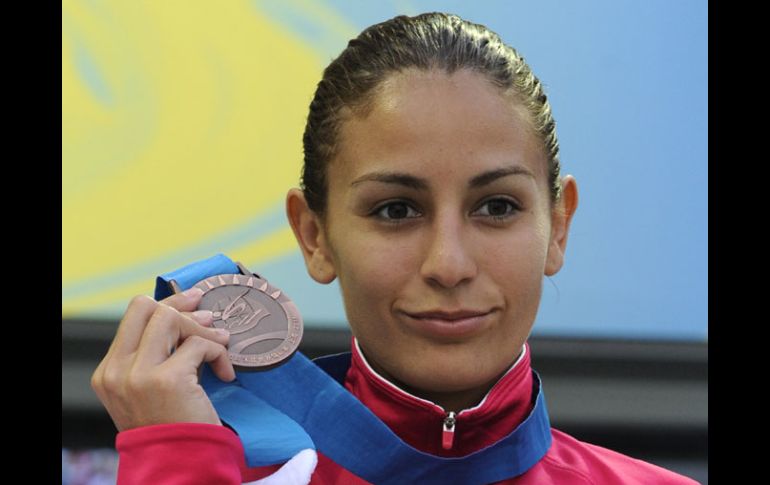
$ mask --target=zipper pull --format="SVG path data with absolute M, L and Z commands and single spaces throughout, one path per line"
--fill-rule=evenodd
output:
M 447 413 L 447 414 L 443 422 L 442 441 L 442 445 L 443 449 L 447 450 L 451 449 L 453 445 L 454 435 L 456 420 L 456 416 L 455 412 L 451 411 Z

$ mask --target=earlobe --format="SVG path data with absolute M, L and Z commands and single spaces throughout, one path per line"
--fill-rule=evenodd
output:
M 293 188 L 287 193 L 286 204 L 287 217 L 304 258 L 308 274 L 317 282 L 327 284 L 335 279 L 336 275 L 329 245 L 322 227 L 322 222 L 317 214 L 310 209 L 302 191 L 297 188 Z
M 558 272 L 563 266 L 570 225 L 578 204 L 578 196 L 577 185 L 574 177 L 567 175 L 562 180 L 562 193 L 561 197 L 553 209 L 552 214 L 551 232 L 544 274 L 547 276 L 552 276 Z

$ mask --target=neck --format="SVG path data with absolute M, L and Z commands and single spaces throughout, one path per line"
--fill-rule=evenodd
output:
M 506 372 L 502 372 L 494 378 L 480 386 L 473 388 L 464 390 L 448 392 L 438 392 L 422 390 L 409 386 L 390 377 L 383 375 L 383 376 L 402 389 L 409 393 L 421 398 L 432 402 L 442 407 L 447 412 L 452 411 L 457 412 L 477 406 L 489 392 L 494 385 Z
M 524 347 L 506 369 L 485 383 L 471 388 L 454 391 L 431 391 L 413 387 L 394 377 L 373 360 L 369 358 L 368 354 L 362 349 L 360 344 L 356 340 L 360 352 L 367 364 L 378 374 L 383 378 L 402 390 L 417 397 L 439 405 L 447 412 L 452 411 L 456 412 L 478 406 L 495 384 L 519 361 L 523 354 Z

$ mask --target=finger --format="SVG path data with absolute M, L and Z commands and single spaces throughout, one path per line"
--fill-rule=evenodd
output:
M 213 312 L 210 310 L 198 310 L 194 312 L 182 312 L 182 314 L 194 320 L 199 324 L 205 327 L 211 327 L 213 320 Z
M 196 336 L 223 345 L 229 341 L 229 334 L 226 330 L 220 329 L 203 327 L 191 318 L 184 315 L 174 308 L 161 303 L 160 302 L 148 323 L 139 345 L 134 365 L 144 368 L 155 366 L 165 361 L 180 341 L 184 341 L 191 337 Z
M 180 311 L 194 311 L 197 307 L 204 292 L 201 288 L 193 287 L 180 293 L 174 294 L 158 302 L 172 307 Z
M 187 369 L 197 376 L 197 368 L 204 362 L 210 363 L 212 370 L 217 377 L 224 381 L 229 382 L 235 379 L 235 372 L 231 362 L 226 348 L 224 345 L 196 336 L 192 336 L 184 341 L 172 356 L 168 358 L 162 366 L 174 366 L 180 369 Z
M 120 355 L 126 355 L 134 352 L 138 346 L 147 323 L 157 306 L 157 301 L 146 295 L 138 295 L 131 300 L 120 323 L 110 348 L 108 355 L 112 353 Z
M 115 338 L 109 351 L 119 355 L 127 355 L 136 351 L 149 320 L 159 305 L 157 301 L 146 295 L 138 295 L 131 300 L 120 324 Z M 194 288 L 185 292 L 173 295 L 163 300 L 163 304 L 173 307 L 181 311 L 188 311 L 195 310 L 204 291 Z

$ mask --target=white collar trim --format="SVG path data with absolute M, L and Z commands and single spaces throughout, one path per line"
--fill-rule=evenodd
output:
M 363 353 L 356 337 L 354 337 L 354 345 L 358 354 L 368 370 L 377 379 L 385 385 L 398 392 L 405 394 L 410 397 L 422 402 L 439 408 L 446 412 L 441 406 L 433 402 L 414 395 L 402 389 L 380 375 L 371 367 Z M 517 359 L 499 380 L 501 380 L 517 366 L 523 359 L 527 351 L 527 347 L 526 343 L 522 347 L 522 351 Z M 491 391 L 491 389 L 478 404 L 471 408 L 461 410 L 457 414 L 473 411 L 483 406 Z

